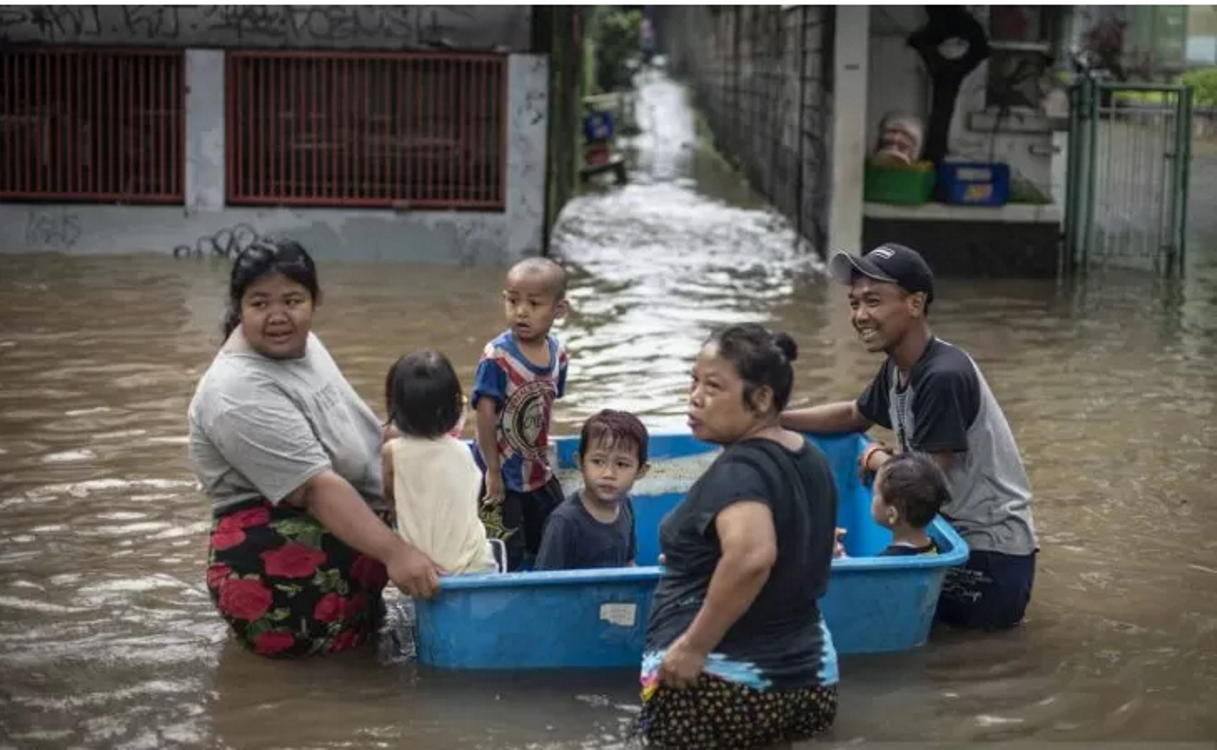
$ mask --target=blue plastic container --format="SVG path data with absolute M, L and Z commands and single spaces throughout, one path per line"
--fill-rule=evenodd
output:
M 937 192 L 938 198 L 941 202 L 954 205 L 1001 206 L 1007 203 L 1010 190 L 1010 167 L 1003 163 L 971 162 L 948 162 L 940 165 L 938 169 Z
M 583 123 L 585 140 L 590 143 L 610 140 L 614 133 L 614 123 L 612 115 L 608 112 L 602 111 L 593 111 L 585 115 Z
M 680 500 L 683 493 L 634 495 L 639 567 L 631 568 L 461 576 L 442 579 L 440 595 L 428 601 L 416 601 L 419 662 L 432 667 L 464 670 L 637 667 L 640 662 L 652 594 L 663 572 L 657 563 L 659 522 Z M 920 647 L 927 640 L 946 569 L 967 561 L 967 545 L 940 516 L 929 529 L 942 554 L 931 557 L 874 557 L 890 543 L 891 535 L 870 517 L 871 493 L 857 478 L 856 462 L 867 441 L 860 434 L 842 436 L 809 436 L 828 456 L 839 492 L 838 525 L 848 529 L 845 544 L 849 557 L 833 561 L 829 590 L 820 604 L 839 654 L 907 651 Z M 718 450 L 686 433 L 652 434 L 649 449 L 651 463 Z M 572 466 L 577 448 L 577 437 L 563 437 L 556 440 L 559 467 Z

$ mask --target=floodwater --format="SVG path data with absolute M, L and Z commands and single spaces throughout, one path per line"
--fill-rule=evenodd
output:
M 185 444 L 187 400 L 217 345 L 227 262 L 136 257 L 82 258 L 4 257 L 0 302 L 0 747 L 464 748 L 619 747 L 637 708 L 636 676 L 631 672 L 470 676 L 420 671 L 401 644 L 302 663 L 272 662 L 250 655 L 230 641 L 204 590 L 206 502 L 195 490 Z M 938 333 L 975 354 L 1009 417 L 1029 467 L 1043 547 L 1034 601 L 1023 628 L 985 637 L 940 633 L 919 653 L 843 660 L 840 711 L 834 741 L 1081 740 L 1211 741 L 1217 739 L 1217 458 L 1217 241 L 1193 243 L 1191 273 L 1182 283 L 1111 274 L 1073 283 L 944 281 L 932 316 Z M 692 118 L 678 86 L 654 79 L 641 90 L 638 168 L 629 187 L 584 196 L 569 206 L 560 233 L 562 253 L 574 269 L 574 314 L 559 330 L 573 353 L 568 398 L 560 403 L 556 421 L 565 432 L 602 405 L 635 409 L 655 428 L 679 426 L 689 357 L 711 325 L 754 319 L 793 332 L 801 347 L 795 401 L 853 398 L 879 363 L 850 336 L 843 291 L 827 284 L 815 263 L 792 251 L 791 232 L 694 145 Z M 320 265 L 326 296 L 316 327 L 353 383 L 378 410 L 383 373 L 397 354 L 412 347 L 441 346 L 469 380 L 482 343 L 502 326 L 497 295 L 502 269 L 348 265 L 326 260 Z

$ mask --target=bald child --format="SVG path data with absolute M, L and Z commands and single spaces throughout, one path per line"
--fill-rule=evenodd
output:
M 563 491 L 548 460 L 548 440 L 554 400 L 564 396 L 568 356 L 560 342 L 550 334 L 554 322 L 567 311 L 566 295 L 567 273 L 559 264 L 548 258 L 528 258 L 517 263 L 508 271 L 502 293 L 508 328 L 485 346 L 477 368 L 471 402 L 477 416 L 477 446 L 485 477 L 481 515 L 489 536 L 503 540 L 507 553 L 507 571 L 519 570 L 537 556 L 546 518 L 563 500 Z

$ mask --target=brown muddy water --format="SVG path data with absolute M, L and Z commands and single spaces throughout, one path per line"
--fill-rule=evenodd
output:
M 635 672 L 516 675 L 438 674 L 417 668 L 399 639 L 385 638 L 377 649 L 304 663 L 271 663 L 232 644 L 206 596 L 203 579 L 207 510 L 187 462 L 185 413 L 192 389 L 217 347 L 227 262 L 145 257 L 74 258 L 30 255 L 0 259 L 0 691 L 0 747 L 465 748 L 587 748 L 620 746 L 637 708 Z M 1217 413 L 1217 242 L 1192 244 L 1193 267 L 1185 282 L 1165 282 L 1141 275 L 1110 275 L 1073 282 L 943 282 L 933 317 L 937 332 L 975 354 L 1011 421 L 1029 466 L 1043 546 L 1035 597 L 1023 628 L 989 637 L 940 633 L 919 653 L 842 660 L 841 708 L 833 743 L 980 740 L 1217 740 Z M 756 204 L 718 197 L 739 192 L 692 143 L 692 121 L 679 87 L 658 79 L 642 89 L 639 162 L 630 187 L 581 197 L 567 209 L 560 232 L 561 252 L 574 270 L 574 315 L 559 328 L 572 353 L 569 392 L 556 413 L 560 430 L 571 431 L 591 411 L 610 405 L 639 411 L 653 428 L 680 427 L 688 360 L 711 325 L 756 320 L 794 333 L 800 345 L 796 402 L 854 397 L 877 366 L 847 328 L 845 297 L 792 244 L 785 224 Z M 316 326 L 346 373 L 379 414 L 382 376 L 394 357 L 412 347 L 441 346 L 469 382 L 482 343 L 502 327 L 497 294 L 503 269 L 352 265 L 326 260 L 320 264 L 326 299 Z

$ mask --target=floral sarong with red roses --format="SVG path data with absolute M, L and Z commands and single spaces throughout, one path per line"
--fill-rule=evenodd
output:
M 283 502 L 276 506 L 261 498 L 218 511 L 212 526 L 207 583 L 214 604 L 238 636 L 257 653 L 278 658 L 341 651 L 365 642 L 378 626 L 387 574 L 383 564 L 350 548 L 305 511 Z

